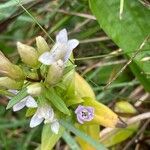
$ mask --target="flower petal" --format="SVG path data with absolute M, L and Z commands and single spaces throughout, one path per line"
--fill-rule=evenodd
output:
M 68 40 L 67 31 L 66 29 L 62 29 L 56 36 L 56 42 L 61 43 L 67 43 Z
M 75 39 L 72 39 L 68 41 L 68 46 L 69 50 L 72 50 L 78 46 L 79 42 L 79 41 Z
M 37 114 L 35 113 L 31 119 L 30 124 L 31 129 L 32 128 L 37 126 L 43 122 L 41 121 L 45 120 L 43 118 L 39 118 Z
M 51 65 L 54 61 L 55 63 L 55 59 L 54 59 L 52 54 L 50 52 L 46 52 L 44 53 L 40 56 L 38 60 L 42 63 L 46 65 Z
M 25 107 L 26 103 L 25 99 L 22 100 L 13 106 L 13 111 L 18 111 Z
M 58 121 L 57 120 L 51 123 L 51 129 L 53 133 L 58 134 L 60 126 Z
M 32 96 L 28 96 L 26 100 L 26 106 L 30 108 L 36 108 L 37 106 L 37 104 L 35 100 Z
M 64 62 L 66 62 L 69 58 L 74 48 L 78 46 L 79 42 L 78 40 L 75 39 L 69 40 L 67 44 L 67 48 L 68 46 L 66 54 L 64 58 Z

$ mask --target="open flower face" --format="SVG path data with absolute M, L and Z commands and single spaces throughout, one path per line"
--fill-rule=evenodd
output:
M 57 35 L 56 38 L 56 44 L 55 44 L 50 52 L 46 52 L 42 54 L 39 58 L 39 61 L 44 64 L 46 65 L 50 65 L 59 60 L 63 61 L 63 63 L 67 62 L 73 50 L 79 43 L 79 41 L 75 39 L 68 40 L 67 32 L 66 29 L 61 30 Z
M 92 107 L 87 106 L 87 107 L 79 105 L 76 109 L 75 112 L 77 116 L 77 119 L 80 124 L 83 124 L 84 122 L 91 121 L 94 117 L 94 108 Z

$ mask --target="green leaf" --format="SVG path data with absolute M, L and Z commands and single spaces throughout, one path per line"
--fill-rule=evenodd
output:
M 69 123 L 63 120 L 60 120 L 60 124 L 70 131 L 74 133 L 76 135 L 83 139 L 83 140 L 87 142 L 91 145 L 98 150 L 107 150 L 104 145 L 96 141 L 92 138 L 83 132 L 78 129 L 74 127 L 74 125 L 69 122 Z
M 55 134 L 51 131 L 50 124 L 45 124 L 47 125 L 44 125 L 42 133 L 41 145 L 41 149 L 39 150 L 50 150 L 54 147 L 56 143 L 62 135 L 64 131 L 64 128 L 62 127 L 60 127 L 58 134 Z
M 16 96 L 12 97 L 12 98 L 9 102 L 6 108 L 7 109 L 11 108 L 13 106 L 24 98 L 28 95 L 27 92 L 26 88 L 22 89 Z
M 79 146 L 76 142 L 75 140 L 69 133 L 65 132 L 64 133 L 62 137 L 69 146 L 71 150 L 81 150 Z
M 48 88 L 48 89 L 45 95 L 47 99 L 49 99 L 54 106 L 59 110 L 65 114 L 70 115 L 70 112 L 63 100 L 62 101 L 61 97 L 59 97 L 53 88 Z
M 138 1 L 134 1 L 126 0 L 124 3 L 124 9 L 122 17 L 122 20 L 119 19 L 119 14 L 120 0 L 114 0 L 116 1 L 109 0 L 105 1 L 101 0 L 89 0 L 90 4 L 90 7 L 93 13 L 96 17 L 101 27 L 114 41 L 126 54 L 125 56 L 130 59 L 131 59 L 133 55 L 137 50 L 144 40 L 148 35 L 150 32 L 150 11 L 145 7 Z M 150 49 L 150 44 L 149 46 L 147 42 L 143 49 L 142 48 L 136 58 L 134 58 L 134 59 L 130 65 L 132 71 L 135 75 L 140 81 L 143 85 L 147 91 L 150 91 L 150 78 L 149 78 L 145 75 L 150 72 L 150 63 L 146 62 L 141 62 L 142 58 L 150 55 L 150 51 L 144 51 Z

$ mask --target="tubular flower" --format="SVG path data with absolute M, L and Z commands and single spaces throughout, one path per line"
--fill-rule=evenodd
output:
M 31 119 L 30 123 L 30 127 L 32 128 L 37 126 L 43 122 L 43 120 L 45 124 L 49 123 L 52 125 L 50 125 L 52 132 L 55 132 L 53 133 L 57 134 L 59 130 L 59 123 L 55 117 L 54 118 L 54 113 L 53 109 L 49 106 L 47 105 L 42 106 L 38 107 L 38 108 L 36 112 Z
M 67 61 L 69 58 L 73 50 L 79 43 L 79 41 L 75 39 L 68 40 L 67 32 L 66 29 L 64 29 L 60 31 L 56 36 L 56 43 L 53 47 L 51 51 L 49 53 L 48 51 L 43 53 L 39 58 L 39 61 L 44 64 L 46 65 L 50 65 L 59 60 L 63 61 L 63 63 L 67 62 Z

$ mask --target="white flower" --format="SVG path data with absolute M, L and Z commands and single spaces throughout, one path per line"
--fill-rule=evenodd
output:
M 30 127 L 32 128 L 37 126 L 43 122 L 43 120 L 45 124 L 49 123 L 51 124 L 51 128 L 52 132 L 55 132 L 53 133 L 57 134 L 59 130 L 59 123 L 55 117 L 54 118 L 54 113 L 53 109 L 49 106 L 47 105 L 43 105 L 45 106 L 38 107 L 37 111 L 36 112 L 31 119 L 30 123 Z
M 27 96 L 20 101 L 16 104 L 13 106 L 13 111 L 18 111 L 25 107 L 25 106 L 29 108 L 36 108 L 37 106 L 37 104 L 35 100 L 32 96 L 28 95 L 30 96 Z M 7 90 L 16 95 L 19 91 L 15 90 Z M 10 96 L 9 98 L 11 98 Z
M 68 40 L 67 32 L 66 29 L 64 29 L 60 31 L 56 36 L 56 43 L 53 47 L 51 51 L 49 53 L 48 51 L 43 53 L 39 58 L 39 61 L 44 64 L 46 65 L 50 65 L 59 60 L 63 61 L 64 65 L 66 63 L 69 58 L 73 50 L 79 43 L 79 41 L 75 39 Z

